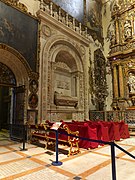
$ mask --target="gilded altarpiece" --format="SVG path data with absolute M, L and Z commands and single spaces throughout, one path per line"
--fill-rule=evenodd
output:
M 126 118 L 127 122 L 134 119 L 135 118 L 131 118 L 134 112 L 135 108 L 135 87 L 134 89 L 135 83 L 135 17 L 135 2 L 133 1 L 119 1 L 113 5 L 111 16 L 112 15 L 111 25 L 109 26 L 112 27 L 108 30 L 110 35 L 110 47 L 111 49 L 109 58 L 111 65 L 112 69 L 113 81 L 113 101 L 112 106 L 113 110 L 126 110 L 127 114 Z M 130 111 L 129 113 L 127 112 Z

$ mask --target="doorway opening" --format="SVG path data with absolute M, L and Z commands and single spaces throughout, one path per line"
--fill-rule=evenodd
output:
M 0 130 L 5 129 L 5 130 L 9 130 L 9 126 L 11 117 L 11 87 L 5 86 L 0 86 Z
M 11 113 L 12 113 L 11 110 L 11 90 L 12 88 L 8 86 L 1 86 L 0 84 L 0 140 L 9 139 L 10 135 L 10 129 Z
M 0 62 L 0 132 L 1 138 L 4 135 L 9 134 L 11 119 L 12 121 L 13 109 L 13 101 L 12 90 L 16 85 L 16 79 L 14 74 L 9 67 L 4 64 Z

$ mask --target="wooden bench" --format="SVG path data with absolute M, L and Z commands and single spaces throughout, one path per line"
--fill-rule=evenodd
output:
M 50 129 L 52 124 L 53 123 L 44 123 L 46 124 L 30 125 L 29 126 L 30 131 L 29 136 L 29 138 L 31 143 L 41 143 L 45 145 L 45 148 L 48 148 L 48 146 L 53 145 L 56 143 L 55 131 Z M 79 132 L 78 131 L 74 131 L 76 132 L 70 130 L 67 124 L 63 124 L 59 127 L 58 132 L 58 140 L 59 144 L 67 145 L 71 148 L 68 151 L 68 156 L 78 154 L 80 152 L 79 147 L 79 139 L 71 136 L 65 135 L 67 134 L 76 135 L 74 136 L 79 136 Z
M 48 132 L 46 131 L 47 129 L 46 125 L 42 124 L 30 125 L 29 123 L 28 127 L 29 131 L 28 129 L 28 138 L 30 142 L 31 143 L 33 143 L 38 144 L 36 143 L 44 144 L 45 146 L 45 150 L 47 147 L 47 134 Z

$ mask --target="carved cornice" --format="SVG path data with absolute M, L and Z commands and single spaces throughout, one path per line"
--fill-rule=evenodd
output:
M 29 11 L 28 13 L 28 8 L 22 3 L 18 1 L 20 0 L 0 0 L 2 2 L 8 5 L 13 7 L 14 8 L 15 8 L 24 13 L 31 16 L 36 19 L 37 19 L 36 16 L 32 15 Z
M 24 4 L 19 2 L 19 0 L 0 0 L 1 1 L 8 5 L 12 6 L 24 12 L 27 12 L 28 14 L 28 9 Z
M 100 35 L 97 31 L 93 30 L 86 26 L 82 24 L 76 19 L 70 15 L 65 11 L 57 5 L 51 1 L 49 0 L 43 0 L 41 1 L 40 2 L 40 11 L 42 11 L 44 12 L 55 19 L 59 22 L 62 22 L 60 23 L 64 24 L 78 34 L 79 34 L 85 38 L 89 39 L 90 40 L 91 40 L 91 36 L 94 40 L 98 40 L 101 43 L 103 44 L 103 40 L 104 40 L 101 34 Z M 101 29 L 103 28 L 101 27 L 100 27 Z M 39 16 L 39 13 L 38 14 Z
M 118 52 L 114 53 L 109 56 L 108 57 L 109 60 L 112 61 L 122 61 L 126 59 L 135 59 L 135 49 L 131 49 L 133 50 L 125 51 L 126 52 L 122 51 L 124 52 Z

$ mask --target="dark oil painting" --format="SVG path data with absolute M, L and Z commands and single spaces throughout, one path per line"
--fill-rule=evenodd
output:
M 9 6 L 2 2 L 0 2 L 0 43 L 3 43 L 17 50 L 26 60 L 33 71 L 36 71 L 37 51 L 38 35 L 38 20 L 29 15 L 26 14 L 10 6 Z
M 102 30 L 101 26 L 102 28 L 102 17 L 101 13 L 102 5 L 101 0 L 86 0 L 86 12 L 87 24 L 88 28 L 89 28 L 95 31 L 96 33 L 97 31 L 97 34 L 101 35 Z

